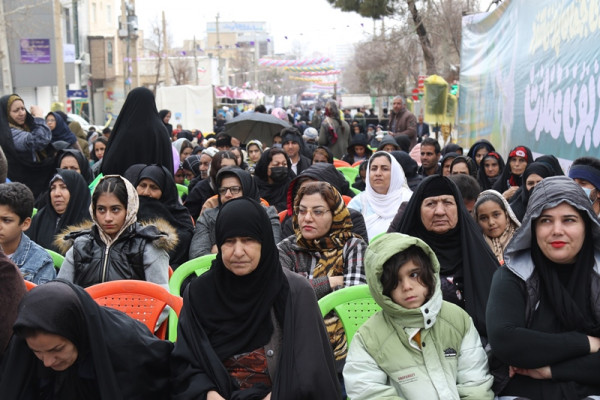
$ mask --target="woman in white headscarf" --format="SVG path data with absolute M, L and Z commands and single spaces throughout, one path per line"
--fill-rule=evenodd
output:
M 397 160 L 386 151 L 378 151 L 371 157 L 367 168 L 366 189 L 351 200 L 348 206 L 361 212 L 364 217 L 369 240 L 381 233 L 386 232 L 401 204 L 410 200 L 412 193 L 407 184 L 405 174 Z

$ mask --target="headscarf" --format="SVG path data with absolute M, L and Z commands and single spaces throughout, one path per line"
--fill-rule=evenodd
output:
M 557 158 L 553 155 L 543 155 L 535 159 L 535 162 L 540 162 L 545 164 L 552 170 L 553 174 L 552 176 L 554 176 L 565 175 L 560 164 L 560 163 Z
M 365 223 L 369 232 L 369 237 L 375 237 L 372 234 L 372 227 L 379 226 L 384 233 L 398 211 L 398 207 L 405 201 L 409 201 L 413 193 L 408 187 L 406 180 L 405 174 L 397 160 L 388 153 L 383 151 L 377 151 L 370 159 L 367 167 L 366 184 L 366 189 L 359 197 L 363 203 L 367 203 L 374 212 L 374 214 L 365 217 Z M 370 171 L 372 161 L 378 157 L 384 157 L 390 161 L 391 167 L 390 185 L 387 193 L 383 194 L 377 193 L 371 186 L 369 170 Z M 362 207 L 363 212 L 368 207 Z
M 216 186 L 220 188 L 224 178 L 233 176 L 237 178 L 240 182 L 242 189 L 243 196 L 250 198 L 260 203 L 261 200 L 257 185 L 250 173 L 237 166 L 228 166 L 220 169 L 216 177 Z M 221 198 L 219 194 L 218 197 L 219 207 L 222 207 Z
M 522 225 L 505 251 L 505 260 L 507 267 L 518 276 L 526 279 L 534 273 L 540 274 L 540 291 L 544 292 L 565 332 L 575 331 L 594 336 L 600 336 L 600 310 L 592 308 L 597 300 L 592 298 L 591 275 L 597 273 L 594 256 L 600 252 L 600 223 L 585 192 L 571 179 L 565 176 L 553 176 L 545 179 L 537 185 L 532 193 Z M 574 263 L 565 270 L 565 264 L 559 264 L 551 261 L 543 254 L 537 243 L 535 228 L 535 222 L 544 210 L 553 208 L 563 203 L 565 203 L 575 208 L 581 216 L 585 224 L 585 239 Z M 559 272 L 569 271 L 568 277 Z M 566 277 L 569 281 L 563 281 Z
M 325 182 L 316 182 L 309 185 L 324 185 L 330 193 L 336 200 L 335 206 L 331 208 L 332 220 L 330 229 L 323 237 L 311 240 L 304 238 L 302 234 L 298 220 L 298 212 L 294 212 L 292 219 L 292 225 L 295 233 L 296 243 L 302 249 L 317 254 L 319 258 L 312 272 L 313 278 L 318 278 L 344 275 L 344 247 L 351 238 L 363 238 L 352 232 L 353 226 L 349 211 L 340 194 L 333 186 Z M 338 361 L 345 359 L 347 352 L 347 341 L 343 326 L 338 316 L 330 312 L 325 319 L 325 323 L 334 352 L 334 356 Z M 294 210 L 298 209 L 302 196 L 296 196 L 294 203 Z
M 287 162 L 288 174 L 287 178 L 280 182 L 268 183 L 268 168 L 272 158 L 271 153 L 274 149 L 267 149 L 262 154 L 255 167 L 255 172 L 254 174 L 261 198 L 265 199 L 270 205 L 275 206 L 279 213 L 280 212 L 286 209 L 287 190 L 290 182 L 295 176 L 295 175 L 291 168 L 291 161 L 285 152 L 277 154 L 283 154 Z
M 102 162 L 101 170 L 104 175 L 117 174 L 124 174 L 129 166 L 140 163 L 147 164 L 156 164 L 164 166 L 173 174 L 174 162 L 170 137 L 157 111 L 154 96 L 148 88 L 138 87 L 129 92 L 112 131 Z
M 126 207 L 126 217 L 123 225 L 114 237 L 112 237 L 101 229 L 96 218 L 94 210 L 94 204 L 90 204 L 89 208 L 89 212 L 92 217 L 92 219 L 96 226 L 100 237 L 107 247 L 117 240 L 124 231 L 130 226 L 136 223 L 139 206 L 139 198 L 136 190 L 130 182 L 125 178 L 119 175 L 104 175 L 98 182 L 94 191 L 94 193 L 100 190 L 101 183 L 108 178 L 116 178 L 122 181 L 126 187 L 127 195 L 127 204 L 123 205 Z
M 80 173 L 84 178 L 87 184 L 90 184 L 94 179 L 94 175 L 92 171 L 89 163 L 83 154 L 79 150 L 71 149 L 63 149 L 57 153 L 56 162 L 56 167 L 59 168 L 62 160 L 65 156 L 71 156 L 75 158 L 79 166 Z
M 468 166 L 469 175 L 476 179 L 477 175 L 477 166 L 474 160 L 467 156 L 461 156 L 459 155 L 452 160 L 450 169 L 456 164 L 460 163 L 464 163 Z
M 481 139 L 481 140 L 476 141 L 470 148 L 467 154 L 467 156 L 471 157 L 474 161 L 475 160 L 475 156 L 478 150 L 482 148 L 486 148 L 488 152 L 494 152 L 496 151 L 494 146 L 489 141 L 485 139 Z
M 481 192 L 474 207 L 477 220 L 477 210 L 479 205 L 491 200 L 492 197 L 500 201 L 504 206 L 507 222 L 506 230 L 497 238 L 491 238 L 484 234 L 483 237 L 494 253 L 499 262 L 502 262 L 504 250 L 513 236 L 517 228 L 519 228 L 521 224 L 505 198 L 498 192 L 492 189 Z
M 438 175 L 433 175 L 424 179 L 413 195 L 404 211 L 404 216 L 398 229 L 399 232 L 420 238 L 430 246 L 437 256 L 441 266 L 440 273 L 442 277 L 453 277 L 453 284 L 458 288 L 463 288 L 464 294 L 464 307 L 473 320 L 481 336 L 486 336 L 485 313 L 492 277 L 498 266 L 498 261 L 491 250 L 484 241 L 479 227 L 465 208 L 462 197 L 456 185 L 449 178 Z M 448 194 L 453 196 L 457 207 L 458 221 L 456 227 L 443 234 L 438 234 L 426 230 L 421 220 L 421 206 L 425 198 L 442 195 Z M 449 300 L 448 293 L 444 292 L 445 299 Z
M 166 362 L 173 346 L 170 342 L 159 340 L 141 323 L 118 311 L 100 306 L 81 288 L 66 281 L 58 280 L 38 286 L 25 295 L 19 307 L 19 312 L 14 328 L 17 338 L 8 353 L 0 391 L 7 398 L 14 399 L 47 398 L 73 399 L 92 398 L 121 400 L 133 398 L 161 399 L 168 395 L 168 382 L 169 372 Z M 55 371 L 44 367 L 28 347 L 22 335 L 25 328 L 45 331 L 66 338 L 76 346 L 78 353 L 77 361 L 64 371 Z M 93 379 L 82 379 L 81 375 L 89 375 L 93 372 Z
M 90 192 L 87 184 L 81 174 L 71 170 L 57 169 L 54 177 L 50 180 L 49 187 L 57 180 L 63 181 L 67 187 L 70 197 L 67 207 L 63 214 L 59 216 L 54 209 L 51 202 L 51 194 L 49 189 L 47 196 L 46 205 L 38 211 L 36 215 L 33 217 L 31 225 L 26 233 L 29 238 L 44 248 L 59 252 L 58 247 L 54 244 L 55 236 L 68 226 L 81 224 L 83 222 L 90 219 L 90 214 L 88 210 L 91 200 Z
M 95 162 L 101 161 L 99 160 L 95 153 L 95 143 L 99 142 L 104 144 L 106 149 L 106 147 L 108 143 L 108 140 L 104 137 L 99 137 L 93 141 L 92 148 L 90 154 L 91 159 Z
M 137 164 L 128 168 L 124 177 L 136 187 L 144 179 L 150 179 L 159 187 L 162 192 L 160 199 L 156 199 L 145 196 L 138 196 L 139 200 L 139 208 L 137 214 L 137 221 L 152 221 L 158 218 L 164 219 L 177 231 L 178 239 L 178 244 L 169 253 L 171 267 L 175 269 L 181 264 L 188 260 L 188 256 L 189 244 L 193 235 L 194 227 L 190 214 L 187 208 L 180 203 L 176 185 L 172 175 L 165 167 L 154 164 L 152 165 Z
M 11 260 L 2 252 L 0 252 L 0 364 L 1 364 L 4 352 L 13 334 L 13 324 L 17 316 L 18 305 L 22 298 L 26 292 L 23 277 L 19 270 Z
M 518 219 L 522 220 L 525 214 L 530 195 L 534 188 L 527 190 L 526 186 L 526 182 L 529 176 L 533 174 L 536 174 L 543 178 L 546 178 L 555 175 L 551 166 L 545 163 L 539 162 L 532 162 L 526 168 L 522 176 L 522 186 L 517 191 L 511 200 L 510 205 Z
M 507 190 L 512 186 L 521 186 L 523 182 L 522 177 L 512 174 L 511 170 L 510 161 L 513 157 L 518 156 L 525 158 L 527 164 L 533 163 L 533 156 L 530 149 L 524 146 L 517 146 L 510 152 L 504 169 L 501 174 L 501 175 L 493 186 L 493 189 L 501 193 L 503 193 Z
M 492 188 L 495 183 L 502 174 L 505 168 L 505 164 L 502 156 L 494 151 L 491 151 L 481 159 L 479 166 L 477 175 L 477 179 L 479 183 L 482 190 L 487 190 Z M 499 167 L 499 171 L 497 176 L 491 178 L 487 176 L 485 170 L 484 163 L 488 158 L 492 158 L 497 161 Z
M 10 125 L 16 126 L 9 116 L 9 109 L 13 102 L 17 100 L 22 100 L 18 95 L 13 94 L 4 96 L 0 98 L 0 145 L 5 155 L 8 165 L 8 178 L 14 182 L 21 182 L 27 185 L 33 192 L 34 198 L 40 195 L 47 187 L 48 182 L 54 174 L 53 166 L 54 162 L 53 152 L 38 162 L 22 156 L 15 148 Z M 33 116 L 27 110 L 26 114 L 25 127 L 17 127 L 29 131 L 36 123 Z
M 63 141 L 71 145 L 75 144 L 78 141 L 75 135 L 70 129 L 66 122 L 59 113 L 55 112 L 50 112 L 46 115 L 53 115 L 56 121 L 55 127 L 52 131 L 52 143 L 59 141 Z
M 169 133 L 169 138 L 172 136 L 173 128 L 171 124 L 169 123 L 165 123 L 164 120 L 165 116 L 169 113 L 170 113 L 170 110 L 164 109 L 163 109 L 158 112 L 158 113 L 161 123 L 163 123 L 167 130 L 168 135 Z M 155 109 L 157 108 L 155 107 L 154 107 Z

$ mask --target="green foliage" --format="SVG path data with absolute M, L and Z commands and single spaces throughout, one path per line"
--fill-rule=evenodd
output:
M 326 0 L 333 6 L 345 12 L 355 12 L 364 17 L 378 20 L 384 17 L 392 15 L 394 11 L 392 4 L 393 0 Z

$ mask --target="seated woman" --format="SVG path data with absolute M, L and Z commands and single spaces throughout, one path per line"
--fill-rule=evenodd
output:
M 73 149 L 64 149 L 59 151 L 56 157 L 57 163 L 57 168 L 74 170 L 82 175 L 88 185 L 94 180 L 94 175 L 91 169 L 89 162 L 81 152 L 77 150 Z
M 188 260 L 187 254 L 194 231 L 194 224 L 188 210 L 180 203 L 178 193 L 172 175 L 164 166 L 137 164 L 128 168 L 124 176 L 134 185 L 139 196 L 139 208 L 137 214 L 137 220 L 147 225 L 156 225 L 159 230 L 175 230 L 177 238 L 177 244 L 168 252 L 170 266 L 174 269 Z M 162 226 L 165 222 L 167 226 Z
M 474 160 L 478 167 L 481 168 L 481 162 L 486 155 L 491 152 L 496 152 L 495 148 L 487 139 L 482 139 L 475 142 L 470 148 L 468 152 L 467 156 Z
M 457 186 L 447 177 L 433 175 L 424 179 L 404 210 L 402 218 L 395 218 L 387 232 L 398 232 L 417 237 L 422 240 L 433 249 L 441 265 L 440 269 L 441 287 L 444 300 L 457 304 L 466 310 L 473 320 L 481 336 L 485 336 L 485 308 L 493 275 L 499 265 L 497 259 L 482 237 L 480 229 L 465 207 L 462 197 Z
M 173 346 L 170 342 L 157 339 L 142 323 L 117 310 L 100 306 L 81 288 L 64 281 L 53 281 L 32 289 L 22 300 L 14 327 L 15 336 L 5 356 L 5 369 L 0 379 L 0 392 L 5 399 L 103 399 L 168 399 L 169 377 L 168 359 Z
M 66 256 L 57 277 L 84 287 L 107 281 L 126 279 L 144 280 L 156 283 L 168 289 L 168 278 L 169 258 L 168 253 L 177 243 L 175 231 L 160 231 L 156 226 L 148 225 L 144 226 L 136 221 L 139 202 L 135 188 L 123 176 L 103 176 L 95 188 L 90 209 L 93 220 L 92 226 L 86 229 L 79 227 L 70 227 L 59 242 L 61 250 Z
M 487 310 L 487 323 L 492 355 L 505 366 L 497 369 L 496 390 L 501 399 L 525 398 L 549 400 L 595 398 L 600 395 L 600 383 L 597 372 L 600 368 L 600 307 L 598 289 L 600 285 L 600 224 L 584 191 L 572 180 L 563 176 L 545 178 L 532 193 L 522 225 L 505 250 L 505 267 L 498 270 L 493 279 Z
M 333 154 L 331 152 L 327 147 L 328 146 L 317 146 L 313 152 L 312 157 L 312 164 L 321 163 L 326 163 L 333 164 L 334 158 Z
M 107 146 L 108 140 L 103 137 L 99 137 L 94 141 L 91 153 L 92 167 L 92 172 L 96 175 L 100 174 L 101 161 L 104 155 Z
M 179 162 L 183 162 L 185 159 L 191 155 L 194 148 L 194 147 L 190 141 L 186 139 L 179 139 L 172 143 L 179 155 Z
M 69 147 L 74 149 L 81 150 L 77 141 L 77 138 L 74 133 L 70 130 L 66 120 L 59 112 L 49 112 L 46 116 L 45 120 L 46 124 L 52 132 L 52 143 L 59 142 L 63 142 L 67 143 Z
M 264 207 L 252 199 L 242 197 L 228 201 L 222 206 L 216 222 L 217 255 L 210 270 L 193 281 L 185 291 L 183 308 L 179 320 L 177 341 L 171 357 L 172 387 L 171 399 L 269 399 L 273 400 L 318 399 L 341 399 L 330 346 L 313 290 L 305 279 L 281 267 L 277 255 L 270 222 Z
M 231 151 L 218 151 L 212 158 L 210 162 L 209 174 L 207 179 L 200 180 L 189 192 L 184 205 L 189 211 L 193 219 L 197 220 L 206 201 L 213 196 L 217 194 L 216 189 L 216 175 L 221 168 L 227 166 L 233 166 L 237 165 L 236 157 Z
M 307 182 L 302 185 L 295 198 L 293 220 L 294 235 L 288 237 L 278 244 L 280 262 L 282 266 L 308 279 L 315 292 L 317 300 L 338 289 L 366 283 L 363 261 L 363 256 L 368 244 L 359 235 L 352 232 L 352 222 L 349 211 L 337 189 L 325 182 Z M 341 372 L 347 352 L 347 341 L 341 321 L 332 313 L 325 318 L 325 322 L 333 349 L 339 374 Z
M 368 146 L 367 137 L 363 134 L 358 134 L 353 137 L 347 149 L 347 153 L 342 158 L 342 160 L 347 162 L 351 165 L 359 161 L 367 161 L 372 154 L 372 150 Z
M 45 206 L 40 209 L 32 219 L 31 225 L 25 233 L 32 240 L 46 249 L 60 252 L 59 246 L 55 243 L 56 235 L 60 234 L 66 227 L 74 225 L 76 226 L 87 222 L 91 219 L 89 209 L 91 200 L 90 191 L 82 175 L 74 171 L 58 169 L 55 176 L 50 180 L 49 191 L 46 197 Z
M 511 150 L 505 167 L 501 173 L 500 177 L 497 179 L 492 188 L 493 189 L 501 193 L 509 202 L 515 193 L 524 183 L 522 179 L 522 176 L 528 164 L 533 163 L 533 156 L 530 149 L 524 146 L 517 146 Z
M 499 263 L 503 263 L 503 254 L 506 247 L 512 238 L 516 230 L 521 225 L 508 203 L 500 193 L 493 190 L 485 190 L 479 196 L 474 207 L 474 216 L 482 231 L 484 239 L 494 253 Z
M 235 166 L 229 166 L 221 169 L 217 174 L 216 178 L 218 197 L 218 207 L 207 209 L 202 213 L 197 222 L 193 235 L 189 249 L 189 258 L 192 259 L 208 254 L 216 254 L 218 250 L 216 245 L 215 226 L 218 215 L 222 206 L 230 200 L 244 196 L 260 202 L 260 198 L 256 184 L 250 173 Z M 282 240 L 281 228 L 277 211 L 273 206 L 265 207 L 270 220 L 273 234 L 276 244 Z
M 477 175 L 477 179 L 482 190 L 487 190 L 491 189 L 500 176 L 505 167 L 504 159 L 496 152 L 488 152 L 480 161 Z
M 477 331 L 467 313 L 458 307 L 442 300 L 439 272 L 440 265 L 433 251 L 422 240 L 398 233 L 383 235 L 367 249 L 367 280 L 373 297 L 382 310 L 373 315 L 359 328 L 352 341 L 344 370 L 344 376 L 349 397 L 353 400 L 392 399 L 420 400 L 425 399 L 493 399 L 492 385 L 493 379 L 488 370 L 488 360 Z
M 8 177 L 11 181 L 24 183 L 31 189 L 36 199 L 47 188 L 48 182 L 54 174 L 54 149 L 50 144 L 52 137 L 52 133 L 45 123 L 41 109 L 37 106 L 31 106 L 32 113 L 29 113 L 25 107 L 24 102 L 17 94 L 0 97 L 0 145 L 5 155 L 8 165 Z
M 450 166 L 450 175 L 459 174 L 469 175 L 476 179 L 477 175 L 477 166 L 471 158 L 467 156 L 457 156 L 451 161 Z
M 531 193 L 535 186 L 544 179 L 551 176 L 555 176 L 554 170 L 550 165 L 543 162 L 536 162 L 529 163 L 522 176 L 523 185 L 519 188 L 511 200 L 510 205 L 518 220 L 521 221 L 525 214 Z
M 378 151 L 371 156 L 367 169 L 366 189 L 351 200 L 347 207 L 358 210 L 363 214 L 367 228 L 369 240 L 381 233 L 386 232 L 393 219 L 402 203 L 409 201 L 413 192 L 408 188 L 403 170 L 397 160 L 385 151 Z
M 287 192 L 289 184 L 295 175 L 291 168 L 291 161 L 283 149 L 279 148 L 272 148 L 264 151 L 260 159 L 256 165 L 254 175 L 259 191 L 260 197 L 266 200 L 270 205 L 275 206 L 279 213 L 287 208 Z
M 252 140 L 247 143 L 246 148 L 248 155 L 248 161 L 247 159 L 248 167 L 248 171 L 253 174 L 255 169 L 256 164 L 260 158 L 263 152 L 263 147 L 262 143 L 258 140 Z

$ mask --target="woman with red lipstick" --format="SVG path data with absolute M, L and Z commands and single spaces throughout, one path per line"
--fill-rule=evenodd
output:
M 366 283 L 363 265 L 363 255 L 367 246 L 360 236 L 352 232 L 352 222 L 349 211 L 337 190 L 327 182 L 309 182 L 302 185 L 297 194 L 294 203 L 294 212 L 292 223 L 295 234 L 281 241 L 278 245 L 280 262 L 282 266 L 307 278 L 311 284 L 318 299 L 339 288 Z M 341 374 L 347 351 L 347 344 L 342 324 L 333 313 L 326 316 L 325 321 L 336 360 L 338 371 Z
M 494 276 L 487 309 L 488 333 L 493 355 L 504 366 L 496 369 L 496 391 L 502 399 L 522 398 L 551 400 L 583 398 L 600 395 L 600 384 L 597 373 L 600 369 L 600 274 L 600 224 L 584 191 L 567 176 L 548 177 L 538 184 L 530 197 L 527 210 L 521 226 L 506 249 L 504 259 L 506 268 L 501 268 Z
M 493 379 L 488 370 L 488 360 L 473 322 L 466 312 L 458 307 L 442 300 L 439 271 L 440 265 L 432 249 L 421 240 L 404 234 L 390 233 L 378 239 L 369 246 L 366 257 L 367 279 L 371 294 L 382 309 L 361 326 L 352 341 L 344 371 L 344 376 L 349 397 L 353 400 L 392 399 L 417 400 L 454 399 L 468 399 L 491 400 L 494 396 L 491 388 Z

